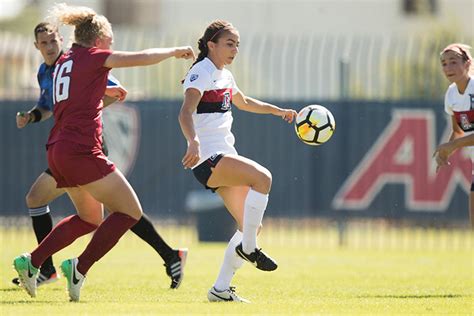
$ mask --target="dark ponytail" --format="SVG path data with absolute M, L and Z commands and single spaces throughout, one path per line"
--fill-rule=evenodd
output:
M 207 57 L 209 50 L 208 51 L 207 41 L 204 41 L 204 37 L 203 37 L 198 40 L 198 45 L 199 53 L 197 58 L 191 67 L 195 65 L 197 63 L 201 61 L 206 57 Z
M 220 37 L 227 31 L 234 29 L 233 25 L 227 21 L 221 20 L 215 20 L 207 27 L 205 31 L 203 36 L 198 40 L 198 45 L 199 53 L 197 58 L 193 64 L 191 65 L 190 69 L 197 63 L 201 61 L 208 56 L 209 50 L 207 43 L 209 41 L 213 41 L 211 42 L 217 43 Z M 184 84 L 184 79 L 180 82 Z

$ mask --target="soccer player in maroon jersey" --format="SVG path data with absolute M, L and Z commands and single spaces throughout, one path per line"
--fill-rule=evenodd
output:
M 14 267 L 17 271 L 22 284 L 30 296 L 36 297 L 36 278 L 40 267 L 46 258 L 67 246 L 81 236 L 96 231 L 82 254 L 77 258 L 66 260 L 61 264 L 61 269 L 67 280 L 69 297 L 73 301 L 78 301 L 85 276 L 92 265 L 101 258 L 117 243 L 121 236 L 142 217 L 142 208 L 135 192 L 124 176 L 102 152 L 102 125 L 101 118 L 103 105 L 102 100 L 107 84 L 107 78 L 110 68 L 152 65 L 171 57 L 190 59 L 194 59 L 194 53 L 191 47 L 154 48 L 136 52 L 115 52 L 109 49 L 113 41 L 113 35 L 111 25 L 105 17 L 97 14 L 90 8 L 69 6 L 65 4 L 56 4 L 51 11 L 51 15 L 62 23 L 75 26 L 74 33 L 75 41 L 72 47 L 58 60 L 53 79 L 53 91 L 55 124 L 50 133 L 47 145 L 48 164 L 57 183 L 58 188 L 65 188 L 78 213 L 59 222 L 37 248 L 14 259 Z M 109 210 L 110 215 L 102 221 L 102 204 Z
M 44 121 L 51 117 L 53 112 L 53 75 L 55 63 L 62 54 L 62 47 L 63 39 L 56 26 L 48 22 L 41 22 L 34 28 L 35 46 L 40 52 L 44 60 L 39 69 L 37 77 L 41 92 L 40 97 L 36 105 L 27 112 L 18 112 L 16 118 L 17 127 L 21 129 L 33 123 Z M 34 232 L 39 244 L 49 233 L 53 227 L 53 222 L 49 207 L 51 202 L 65 193 L 65 189 L 58 189 L 49 167 L 44 172 L 40 174 L 31 187 L 26 197 L 26 201 L 32 221 Z M 155 249 L 165 262 L 166 273 L 171 279 L 171 288 L 178 288 L 183 278 L 183 270 L 188 249 L 172 249 L 161 237 L 146 214 L 143 214 L 139 221 L 130 230 Z M 107 87 L 103 101 L 105 107 L 117 101 L 123 101 L 127 95 L 127 90 L 109 73 Z M 58 280 L 52 257 L 48 257 L 42 265 L 37 280 L 37 287 Z M 16 285 L 20 285 L 19 278 L 15 278 L 11 281 Z M 103 147 L 104 152 L 107 156 L 107 150 Z

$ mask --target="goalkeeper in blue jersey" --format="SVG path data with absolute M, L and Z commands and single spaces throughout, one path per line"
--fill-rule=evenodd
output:
M 16 116 L 17 127 L 21 129 L 29 124 L 43 121 L 51 117 L 53 113 L 53 74 L 56 62 L 62 54 L 63 39 L 54 25 L 43 21 L 34 28 L 35 46 L 40 52 L 44 60 L 39 68 L 37 77 L 40 90 L 40 97 L 36 105 L 30 110 L 26 112 L 18 112 Z M 32 221 L 34 231 L 39 244 L 46 237 L 53 228 L 52 217 L 50 213 L 49 204 L 58 197 L 65 193 L 64 189 L 59 189 L 48 167 L 35 181 L 26 196 L 26 202 Z M 183 270 L 187 254 L 187 249 L 172 249 L 159 235 L 148 217 L 144 213 L 141 219 L 130 229 L 137 235 L 153 247 L 164 260 L 167 275 L 171 278 L 171 288 L 178 288 L 183 278 Z M 123 88 L 117 79 L 109 75 L 107 87 L 103 101 L 105 107 L 116 101 L 122 101 L 126 98 L 127 90 Z M 58 276 L 51 256 L 40 267 L 40 273 L 37 280 L 37 286 L 56 281 Z M 19 278 L 14 278 L 12 282 L 19 285 Z M 107 153 L 106 147 L 103 152 Z

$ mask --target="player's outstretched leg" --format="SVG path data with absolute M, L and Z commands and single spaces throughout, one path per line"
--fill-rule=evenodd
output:
M 80 273 L 77 269 L 78 259 L 76 258 L 66 260 L 61 263 L 61 270 L 63 274 L 67 281 L 67 288 L 69 296 L 71 301 L 79 301 L 80 297 L 80 291 L 85 281 L 85 276 Z
M 188 248 L 182 248 L 173 250 L 173 255 L 170 260 L 163 265 L 165 266 L 167 275 L 171 278 L 171 282 L 170 289 L 177 289 L 180 285 L 184 277 L 184 268 L 188 252 Z
M 271 271 L 276 270 L 278 266 L 276 262 L 272 258 L 267 255 L 260 249 L 256 249 L 252 252 L 248 254 L 243 251 L 241 242 L 235 249 L 237 254 L 243 259 L 251 263 L 258 269 L 265 271 Z
M 14 259 L 13 264 L 14 269 L 16 270 L 19 276 L 20 284 L 24 288 L 31 297 L 36 297 L 36 291 L 37 287 L 36 280 L 40 269 L 34 267 L 31 262 L 31 255 L 28 253 L 24 253 Z
M 208 292 L 208 300 L 211 302 L 233 302 L 250 303 L 250 301 L 239 296 L 235 293 L 235 287 L 231 286 L 229 288 L 223 291 L 219 291 L 214 288 L 216 287 L 212 287 Z

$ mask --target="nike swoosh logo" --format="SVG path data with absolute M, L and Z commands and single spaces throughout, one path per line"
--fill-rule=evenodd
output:
M 76 274 L 75 271 L 76 271 L 75 267 L 71 264 L 73 270 L 73 274 L 72 281 L 74 285 L 77 285 L 78 284 L 80 280 L 76 278 Z
M 241 249 L 236 249 L 236 250 L 240 257 L 250 263 L 256 267 L 257 267 L 257 262 L 253 262 L 248 259 L 242 251 L 239 250 Z
M 211 293 L 211 294 L 218 298 L 223 300 L 226 301 L 233 301 L 232 297 L 227 298 L 223 297 L 220 296 L 212 292 Z

